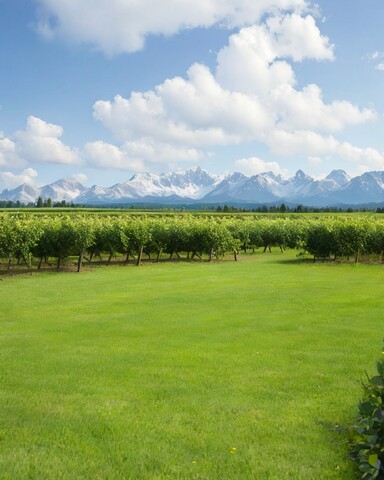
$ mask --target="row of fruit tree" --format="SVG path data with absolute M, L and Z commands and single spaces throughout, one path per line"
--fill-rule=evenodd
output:
M 297 249 L 310 255 L 315 259 L 352 259 L 357 262 L 364 256 L 378 256 L 382 262 L 384 251 L 384 220 L 363 216 L 314 218 L 310 217 L 299 218 L 295 217 L 280 218 L 257 216 L 205 216 L 183 215 L 167 216 L 123 215 L 113 216 L 80 214 L 71 216 L 62 214 L 41 216 L 30 214 L 20 214 L 2 213 L 0 217 L 0 257 L 3 267 L 10 269 L 16 263 L 32 268 L 35 263 L 39 269 L 44 263 L 55 264 L 58 269 L 66 258 L 76 257 L 79 272 L 83 263 L 98 260 L 110 262 L 117 257 L 140 264 L 143 258 L 155 260 L 166 258 L 212 259 L 231 254 L 236 261 L 239 253 L 258 250 L 269 251 L 274 247 L 283 252 L 287 249 Z

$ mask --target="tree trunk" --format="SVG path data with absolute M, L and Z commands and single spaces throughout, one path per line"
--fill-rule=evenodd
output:
M 139 251 L 139 252 L 136 264 L 138 267 L 141 263 L 143 252 L 143 246 L 142 246 Z
M 60 268 L 61 259 L 62 258 L 58 257 L 57 266 L 57 270 L 61 269 Z
M 39 263 L 37 269 L 40 270 L 43 262 L 43 257 L 41 257 L 39 261 Z
M 211 248 L 209 259 L 209 262 L 211 262 L 214 254 L 214 250 L 215 249 Z
M 237 262 L 238 261 L 237 256 L 237 252 L 238 251 L 234 250 L 234 260 Z
M 28 261 L 23 254 L 23 258 L 24 262 L 29 269 L 33 268 L 32 267 L 32 260 L 30 260 Z
M 77 272 L 80 272 L 81 270 L 82 263 L 83 259 L 84 253 L 82 250 L 79 255 L 77 268 Z

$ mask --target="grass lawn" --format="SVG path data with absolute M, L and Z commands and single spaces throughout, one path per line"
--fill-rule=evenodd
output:
M 141 267 L 125 266 L 99 267 L 79 274 L 53 272 L 0 278 L 0 479 L 22 480 L 27 479 L 165 479 L 352 480 L 355 466 L 349 461 L 346 435 L 336 426 L 347 427 L 355 419 L 365 369 L 372 374 L 383 343 L 384 267 L 378 265 L 307 263 L 295 260 L 295 253 L 275 253 L 241 257 L 239 262 L 150 264 Z

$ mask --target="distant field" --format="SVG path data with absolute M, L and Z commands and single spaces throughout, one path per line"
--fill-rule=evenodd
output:
M 62 214 L 77 215 L 81 214 L 102 216 L 139 215 L 144 215 L 157 217 L 162 216 L 178 216 L 182 215 L 203 216 L 230 217 L 236 216 L 247 217 L 295 218 L 332 218 L 336 217 L 340 218 L 344 217 L 349 218 L 361 217 L 383 219 L 384 215 L 375 211 L 362 211 L 350 212 L 346 211 L 330 212 L 296 212 L 292 211 L 283 213 L 278 211 L 274 212 L 250 211 L 240 211 L 218 212 L 214 209 L 198 210 L 179 208 L 170 206 L 162 208 L 153 208 L 123 207 L 119 208 L 113 207 L 109 208 L 105 207 L 78 207 L 74 208 L 66 207 L 49 207 L 38 208 L 34 207 L 12 208 L 0 208 L 0 213 L 6 213 L 26 215 L 28 214 L 39 215 L 53 215 Z
M 355 477 L 343 429 L 354 421 L 365 369 L 371 374 L 382 347 L 384 266 L 376 265 L 299 262 L 293 252 L 240 256 L 240 261 L 166 263 L 95 268 L 81 273 L 54 272 L 1 277 L 0 284 L 0 479 L 25 480 L 90 479 L 318 480 L 350 480 Z

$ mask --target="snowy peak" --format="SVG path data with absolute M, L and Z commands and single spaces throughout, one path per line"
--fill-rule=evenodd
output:
M 134 175 L 125 185 L 130 187 L 135 194 L 139 197 L 171 197 L 175 195 L 183 198 L 200 199 L 210 192 L 218 176 L 211 175 L 200 167 L 196 167 L 185 171 L 179 171 L 155 175 L 147 173 L 142 173 Z
M 178 171 L 157 175 L 149 173 L 138 173 L 128 180 L 109 187 L 94 186 L 87 188 L 74 178 L 61 179 L 49 185 L 39 188 L 28 185 L 22 185 L 13 190 L 4 190 L 0 195 L 0 200 L 19 201 L 26 204 L 36 202 L 39 195 L 44 199 L 50 198 L 54 201 L 66 200 L 81 204 L 88 204 L 163 203 L 173 204 L 178 203 L 252 203 L 256 204 L 286 202 L 305 204 L 311 206 L 354 205 L 370 203 L 384 203 L 384 171 L 367 172 L 360 176 L 351 179 L 344 170 L 334 170 L 322 180 L 316 180 L 299 169 L 294 176 L 288 179 L 270 172 L 264 172 L 250 177 L 238 172 L 214 176 L 198 166 L 184 171 Z
M 343 170 L 341 169 L 337 169 L 339 170 L 331 170 L 333 171 L 329 173 L 325 179 L 325 180 L 329 180 L 334 182 L 336 185 L 341 186 L 347 183 L 351 180 L 350 176 Z
M 40 196 L 44 199 L 51 198 L 52 201 L 72 201 L 87 189 L 83 184 L 76 179 L 72 177 L 64 179 L 61 179 L 51 184 L 44 187 L 40 190 Z
M 298 170 L 292 180 L 294 184 L 300 185 L 305 184 L 314 180 L 313 178 L 305 174 L 302 170 Z
M 23 184 L 18 187 L 12 190 L 4 190 L 0 195 L 0 200 L 4 200 L 9 201 L 16 202 L 18 201 L 24 204 L 32 203 L 35 202 L 40 194 L 40 190 L 34 187 L 27 184 Z

